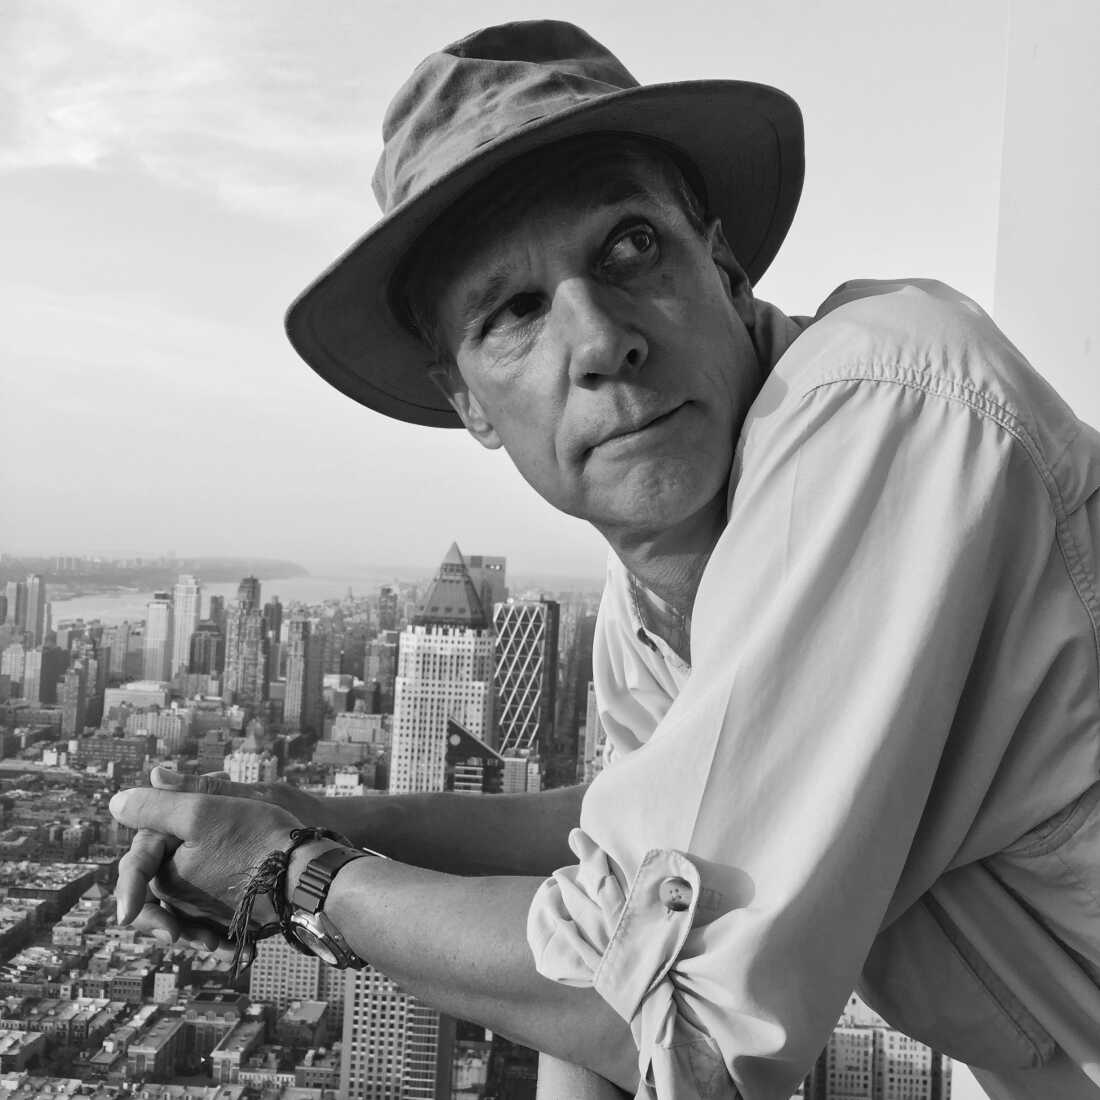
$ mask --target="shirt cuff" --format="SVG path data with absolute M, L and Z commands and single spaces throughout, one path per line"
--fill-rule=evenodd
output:
M 533 900 L 528 919 L 528 938 L 538 971 L 546 977 L 572 986 L 593 987 L 630 1026 L 639 1052 L 640 1096 L 682 1096 L 684 1072 L 696 1080 L 702 1071 L 712 1080 L 717 1072 L 728 1091 L 713 1091 L 707 1095 L 737 1096 L 715 1042 L 684 1019 L 678 1011 L 675 986 L 670 975 L 694 923 L 701 887 L 699 870 L 683 852 L 657 849 L 646 852 L 625 894 L 606 853 L 579 828 L 571 832 L 569 842 L 580 863 L 559 870 L 540 887 Z

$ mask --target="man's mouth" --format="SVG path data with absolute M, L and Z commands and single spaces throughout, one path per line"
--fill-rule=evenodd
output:
M 616 441 L 625 441 L 648 430 L 659 426 L 673 417 L 684 405 L 680 404 L 667 411 L 648 416 L 635 423 L 624 426 L 611 432 L 595 446 L 599 446 Z

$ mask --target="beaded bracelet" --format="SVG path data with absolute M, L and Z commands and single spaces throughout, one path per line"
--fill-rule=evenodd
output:
M 289 928 L 290 912 L 285 889 L 287 872 L 291 854 L 302 845 L 318 839 L 330 839 L 348 847 L 355 847 L 350 840 L 336 831 L 321 827 L 299 827 L 289 831 L 290 845 L 285 849 L 272 850 L 260 863 L 247 883 L 228 927 L 227 938 L 236 943 L 230 970 L 234 980 L 249 963 L 254 954 L 254 943 L 280 933 L 285 936 Z M 251 916 L 256 900 L 262 894 L 269 894 L 277 920 L 251 930 Z M 248 964 L 243 961 L 247 952 L 249 959 Z

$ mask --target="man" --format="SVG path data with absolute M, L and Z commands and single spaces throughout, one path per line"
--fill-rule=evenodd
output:
M 434 795 L 335 807 L 272 787 L 249 799 L 185 790 L 124 791 L 111 804 L 118 819 L 141 830 L 119 874 L 119 919 L 179 935 L 197 917 L 226 917 L 260 858 L 288 846 L 296 825 L 332 827 L 392 858 L 361 858 L 339 840 L 310 833 L 294 848 L 273 900 L 327 921 L 307 942 L 324 957 L 368 959 L 422 999 L 601 1073 L 639 1096 L 786 1098 L 808 1069 L 855 984 L 897 1026 L 972 1064 L 998 1098 L 1100 1095 L 1100 905 L 1096 541 L 1100 533 L 1100 439 L 1079 423 L 973 303 L 937 283 L 848 284 L 808 320 L 792 320 L 751 294 L 792 219 L 801 181 L 801 126 L 795 105 L 775 90 L 725 81 L 640 88 L 605 48 L 565 23 L 491 27 L 425 60 L 391 105 L 376 185 L 387 216 L 291 307 L 287 329 L 309 365 L 350 396 L 392 416 L 442 426 L 460 422 L 485 447 L 502 447 L 541 496 L 600 529 L 612 550 L 593 663 L 612 764 L 587 791 L 477 800 Z

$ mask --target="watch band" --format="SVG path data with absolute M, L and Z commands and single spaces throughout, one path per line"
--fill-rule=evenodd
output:
M 300 909 L 313 915 L 322 909 L 333 880 L 338 872 L 348 863 L 357 859 L 372 857 L 375 853 L 344 847 L 334 847 L 314 858 L 301 873 L 290 899 L 291 909 Z

